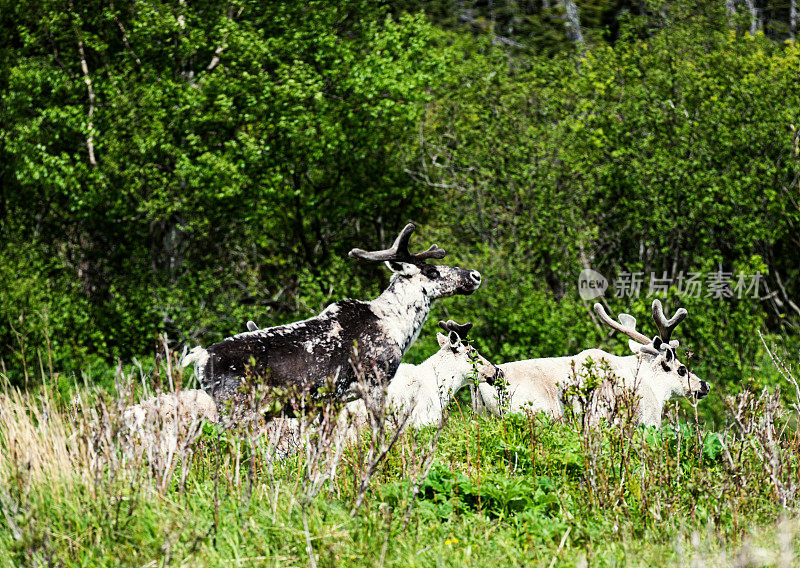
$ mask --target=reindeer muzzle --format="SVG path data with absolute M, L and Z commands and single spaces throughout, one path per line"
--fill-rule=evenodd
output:
M 504 372 L 498 366 L 494 366 L 494 372 L 493 376 L 486 378 L 486 383 L 491 386 L 495 386 L 498 381 L 504 379 Z
M 463 295 L 470 295 L 480 287 L 482 280 L 481 273 L 476 270 L 459 269 L 462 271 L 458 288 L 457 293 Z
M 705 381 L 700 380 L 700 389 L 694 394 L 698 400 L 705 398 L 709 394 L 710 390 L 710 384 Z

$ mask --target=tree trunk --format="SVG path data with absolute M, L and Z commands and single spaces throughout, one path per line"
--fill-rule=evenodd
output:
M 725 0 L 725 9 L 728 15 L 728 23 L 729 27 L 733 27 L 734 23 L 734 18 L 736 14 L 736 0 Z
M 566 34 L 569 40 L 575 44 L 581 46 L 584 44 L 584 39 L 581 31 L 578 7 L 573 0 L 563 0 L 564 4 Z
M 95 107 L 95 95 L 89 71 L 82 35 L 76 23 L 73 27 L 77 41 L 77 43 L 83 77 L 87 90 L 89 104 L 88 115 L 88 125 L 86 143 L 90 165 L 95 168 L 97 164 L 94 149 L 94 131 L 93 118 Z M 71 16 L 77 19 L 72 2 L 70 3 Z
M 750 30 L 751 35 L 755 35 L 760 26 L 759 18 L 758 14 L 758 10 L 755 5 L 755 0 L 744 0 L 747 7 L 751 17 Z

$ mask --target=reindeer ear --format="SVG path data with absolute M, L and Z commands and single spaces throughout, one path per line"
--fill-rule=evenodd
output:
M 385 264 L 391 271 L 401 276 L 408 277 L 412 276 L 420 272 L 420 268 L 414 264 L 410 263 L 401 262 L 395 261 L 387 261 Z
M 649 345 L 642 345 L 639 352 L 650 355 L 655 357 L 659 355 L 659 351 L 658 350 L 654 348 L 652 344 L 647 344 Z
M 444 348 L 449 342 L 449 337 L 441 333 L 437 333 L 437 341 L 440 347 L 440 348 Z
M 459 335 L 454 331 L 450 331 L 448 338 L 449 340 L 451 349 L 457 350 L 461 342 Z
M 632 339 L 629 339 L 628 344 L 628 345 L 630 349 L 634 354 L 638 354 L 640 351 L 644 346 L 644 345 Z

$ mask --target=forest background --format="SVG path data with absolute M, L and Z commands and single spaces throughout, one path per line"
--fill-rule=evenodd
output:
M 796 0 L 753 1 L 507 0 L 308 1 L 0 1 L 0 356 L 4 374 L 18 387 L 48 373 L 71 385 L 82 373 L 89 382 L 111 384 L 115 365 L 155 354 L 165 333 L 173 347 L 205 345 L 244 330 L 249 318 L 263 327 L 309 317 L 339 298 L 374 298 L 386 283 L 387 271 L 346 258 L 350 247 L 381 248 L 409 219 L 419 226 L 412 240 L 420 250 L 435 241 L 450 252 L 444 262 L 481 270 L 485 282 L 476 295 L 439 302 L 408 360 L 419 361 L 437 349 L 432 328 L 441 317 L 475 322 L 474 342 L 494 362 L 574 353 L 595 346 L 624 354 L 628 347 L 594 319 L 590 301 L 579 297 L 578 275 L 588 267 L 607 277 L 605 300 L 612 311 L 634 313 L 644 333 L 654 334 L 648 308 L 654 296 L 690 312 L 677 337 L 693 352 L 687 363 L 716 390 L 702 406 L 713 420 L 723 395 L 757 375 L 760 383 L 775 375 L 756 332 L 761 330 L 786 353 L 797 353 L 800 308 L 800 49 L 796 42 Z

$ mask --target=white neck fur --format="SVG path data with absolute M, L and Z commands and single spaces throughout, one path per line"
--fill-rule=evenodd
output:
M 430 311 L 431 299 L 417 282 L 413 282 L 408 278 L 398 275 L 394 275 L 389 285 L 379 297 L 370 302 L 372 311 L 378 316 L 381 325 L 387 336 L 399 346 L 404 354 L 417 338 Z

